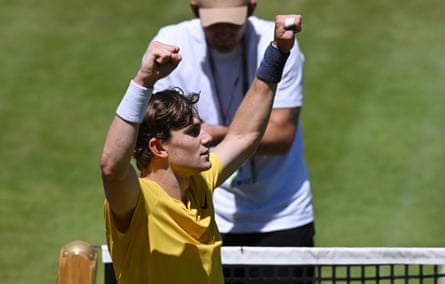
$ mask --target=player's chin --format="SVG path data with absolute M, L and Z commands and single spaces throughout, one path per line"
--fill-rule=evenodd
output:
M 204 153 L 201 153 L 200 158 L 200 166 L 201 170 L 209 170 L 207 169 L 211 168 L 210 156 L 208 151 Z
M 200 167 L 202 171 L 210 169 L 212 165 L 209 159 L 208 158 L 204 160 L 201 163 L 201 167 Z

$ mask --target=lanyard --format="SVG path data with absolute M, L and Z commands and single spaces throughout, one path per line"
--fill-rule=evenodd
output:
M 228 115 L 230 114 L 226 113 L 231 109 L 233 98 L 236 94 L 226 94 L 230 97 L 229 103 L 227 109 L 223 109 L 222 101 L 225 97 L 224 98 L 224 94 L 220 94 L 217 79 L 215 67 L 215 63 L 208 47 L 207 50 L 207 57 L 209 61 L 210 68 L 211 74 L 211 80 L 214 85 L 215 94 L 218 101 L 218 107 L 224 126 L 229 126 Z M 241 74 L 242 78 L 242 97 L 244 97 L 249 88 L 248 67 L 247 62 L 248 60 L 246 52 L 247 47 L 245 43 L 245 38 L 244 36 L 241 42 L 242 66 Z M 254 157 L 249 158 L 250 168 L 250 183 L 256 183 L 256 172 L 255 161 Z M 234 82 L 232 92 L 236 91 L 236 87 L 239 82 L 239 77 L 237 77 Z M 234 186 L 236 182 L 236 176 L 232 176 L 230 184 Z
M 227 126 L 231 123 L 228 120 L 229 112 L 231 108 L 231 104 L 233 103 L 233 98 L 238 94 L 234 94 L 237 86 L 240 82 L 240 78 L 238 76 L 233 83 L 232 93 L 226 94 L 221 94 L 220 91 L 218 79 L 216 75 L 215 64 L 214 59 L 208 47 L 207 49 L 207 56 L 209 63 L 211 74 L 210 73 L 212 83 L 213 83 L 217 101 L 219 112 L 224 126 Z M 242 86 L 242 96 L 243 98 L 249 87 L 249 80 L 248 75 L 246 47 L 244 36 L 241 42 L 242 66 L 241 80 Z M 223 100 L 229 98 L 228 108 L 224 109 Z

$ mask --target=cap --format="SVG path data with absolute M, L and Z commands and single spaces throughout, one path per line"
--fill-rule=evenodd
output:
M 214 24 L 221 23 L 229 23 L 237 25 L 243 25 L 247 19 L 248 7 L 249 0 L 199 0 L 197 1 L 199 8 L 199 14 L 203 27 L 207 27 Z

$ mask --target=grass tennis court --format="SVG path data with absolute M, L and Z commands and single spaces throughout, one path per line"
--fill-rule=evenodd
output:
M 445 247 L 444 201 L 445 141 L 445 60 L 443 56 L 445 48 L 445 2 L 437 0 L 410 1 L 398 0 L 355 1 L 351 0 L 258 0 L 257 15 L 271 20 L 276 13 L 298 12 L 304 15 L 304 31 L 298 37 L 306 57 L 305 72 L 305 103 L 302 119 L 305 136 L 305 151 L 312 181 L 317 231 L 316 240 L 317 246 L 382 246 Z M 148 42 L 160 26 L 192 17 L 186 1 L 103 1 L 0 0 L 0 122 L 2 134 L 0 140 L 0 272 L 2 283 L 56 283 L 59 250 L 65 244 L 78 238 L 98 245 L 105 242 L 102 213 L 103 196 L 99 170 L 99 158 L 106 130 L 122 94 L 137 67 Z M 101 283 L 102 275 L 100 270 L 97 283 Z

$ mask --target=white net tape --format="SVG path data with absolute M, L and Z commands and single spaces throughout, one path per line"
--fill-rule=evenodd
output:
M 445 248 L 400 248 L 378 247 L 365 247 L 361 248 L 353 247 L 322 247 L 306 248 L 284 247 L 276 247 L 272 248 L 266 247 L 222 247 L 222 260 L 224 264 L 257 264 L 262 265 L 266 264 L 277 265 L 284 265 L 288 264 L 299 265 L 340 264 L 432 264 L 445 265 Z M 103 263 L 111 263 L 111 258 L 108 249 L 106 245 L 102 245 L 102 259 Z
M 224 264 L 246 264 L 297 265 L 350 264 L 432 264 L 445 265 L 445 248 L 399 248 L 377 247 L 365 247 L 361 248 L 353 247 L 317 247 L 313 248 L 277 247 L 272 248 L 264 247 L 223 247 L 222 252 L 222 259 Z

